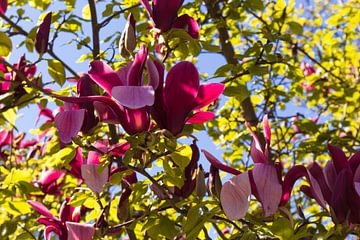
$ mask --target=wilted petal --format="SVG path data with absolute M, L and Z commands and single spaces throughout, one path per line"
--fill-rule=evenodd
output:
M 166 84 L 164 90 L 164 100 L 167 111 L 167 129 L 176 135 L 182 131 L 187 115 L 193 110 L 194 104 L 195 99 L 198 94 L 199 84 L 199 74 L 196 68 L 192 63 L 188 62 L 180 62 L 173 67 L 169 72 L 166 79 Z
M 334 166 L 335 168 L 337 173 L 338 173 L 343 169 L 348 167 L 348 162 L 347 158 L 345 154 L 339 147 L 329 144 L 328 143 L 328 148 L 331 156 L 333 160 Z
M 92 240 L 95 233 L 95 229 L 93 225 L 94 224 L 87 224 L 71 222 L 66 222 L 66 227 L 68 231 L 68 240 Z
M 251 192 L 250 182 L 249 179 L 248 172 L 245 172 L 234 177 L 227 182 L 222 186 L 220 197 L 221 204 L 225 214 L 229 219 L 233 220 L 237 220 L 243 218 L 246 214 L 249 207 L 249 199 Z
M 27 203 L 33 207 L 33 209 L 42 215 L 49 218 L 55 219 L 55 218 L 51 212 L 47 209 L 47 207 L 42 204 L 42 203 L 30 200 L 28 200 Z
M 168 31 L 171 27 L 174 21 L 177 16 L 177 13 L 182 4 L 183 0 L 153 0 L 152 3 L 152 17 L 156 27 L 160 29 L 164 32 Z
M 89 188 L 93 191 L 97 193 L 102 193 L 104 184 L 108 181 L 108 169 L 106 168 L 101 171 L 101 173 L 99 173 L 99 169 L 100 165 L 96 164 L 84 164 L 81 166 L 81 170 L 82 176 L 85 182 Z
M 252 174 L 261 203 L 263 207 L 265 217 L 275 213 L 279 205 L 282 195 L 282 186 L 279 182 L 277 175 L 276 168 L 271 165 L 265 164 L 261 164 L 257 163 L 259 164 L 255 164 L 253 171 L 252 169 Z
M 77 110 L 72 110 L 63 112 L 59 112 L 55 117 L 55 123 L 58 130 L 58 134 L 60 139 L 62 143 L 67 143 L 71 142 L 72 138 L 75 137 L 80 130 L 84 121 L 85 113 L 86 109 L 81 109 Z
M 216 83 L 212 83 L 214 84 L 210 84 L 200 85 L 199 87 L 197 96 L 195 100 L 195 104 L 194 109 L 200 109 L 208 105 L 216 100 L 223 92 L 225 88 L 224 84 Z
M 0 0 L 0 13 L 5 14 L 5 13 L 7 9 L 8 4 L 8 0 Z
M 101 87 L 105 90 L 107 94 L 111 96 L 111 92 L 112 88 L 116 86 L 120 86 L 124 85 L 117 73 L 112 70 L 112 68 L 105 63 L 99 60 L 95 60 L 90 63 L 91 68 L 89 72 L 88 73 L 91 78 Z
M 195 19 L 186 14 L 184 14 L 175 19 L 174 23 L 172 27 L 175 28 L 185 29 L 185 30 L 192 38 L 197 39 L 199 38 L 199 30 L 200 30 L 197 22 Z
M 117 86 L 112 89 L 112 96 L 122 105 L 131 109 L 136 109 L 141 108 L 147 106 L 152 106 L 154 103 L 154 97 L 155 93 L 153 87 L 151 86 Z
M 201 124 L 206 122 L 214 118 L 215 116 L 216 115 L 212 112 L 197 112 L 187 119 L 186 122 L 188 124 Z
M 241 174 L 241 172 L 240 171 L 233 168 L 222 163 L 211 154 L 205 150 L 203 149 L 202 151 L 209 162 L 215 167 L 221 170 L 232 174 L 237 175 Z
M 50 28 L 51 22 L 52 12 L 49 12 L 45 17 L 42 23 L 40 24 L 36 34 L 35 44 L 35 48 L 38 53 L 41 54 L 45 53 L 47 50 L 49 38 Z

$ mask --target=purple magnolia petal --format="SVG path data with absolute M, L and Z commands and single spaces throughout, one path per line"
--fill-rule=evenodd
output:
M 320 205 L 322 207 L 325 209 L 326 209 L 326 202 L 322 193 L 321 188 L 317 180 L 308 170 L 308 174 L 307 177 L 311 187 L 311 193 L 312 195 L 315 199 Z
M 334 211 L 336 217 L 335 221 L 341 223 L 345 221 L 348 215 L 349 209 L 348 200 L 348 196 L 347 191 L 351 184 L 351 174 L 349 169 L 345 168 L 339 172 L 336 181 L 334 188 L 334 193 L 331 200 L 330 205 Z
M 30 200 L 28 200 L 27 203 L 33 207 L 33 209 L 42 215 L 49 218 L 54 219 L 55 219 L 54 215 L 47 209 L 47 207 L 42 204 L 42 203 Z
M 89 188 L 93 191 L 97 193 L 102 193 L 104 184 L 108 181 L 108 169 L 106 168 L 101 171 L 101 173 L 99 173 L 99 169 L 100 165 L 96 164 L 84 164 L 81 166 L 81 170 L 82 176 L 85 182 Z
M 280 204 L 280 206 L 283 206 L 289 201 L 292 189 L 296 181 L 300 178 L 308 175 L 307 170 L 304 166 L 300 165 L 296 165 L 291 168 L 285 176 L 283 184 L 282 196 Z
M 360 151 L 357 151 L 356 153 L 351 156 L 348 160 L 348 162 L 353 173 L 357 170 L 360 165 Z
M 334 166 L 335 168 L 337 173 L 338 173 L 343 169 L 348 167 L 348 162 L 347 158 L 345 154 L 339 147 L 329 144 L 328 143 L 328 148 L 331 156 L 333 160 Z
M 148 72 L 149 80 L 149 85 L 151 86 L 156 90 L 159 85 L 159 73 L 157 68 L 154 62 L 150 59 L 149 58 L 146 62 L 146 67 Z
M 138 109 L 147 106 L 152 106 L 154 103 L 154 98 L 155 93 L 154 90 L 152 86 L 117 86 L 112 89 L 112 96 L 122 105 L 131 109 Z
M 44 185 L 48 185 L 52 183 L 57 181 L 57 180 L 62 178 L 66 175 L 64 174 L 66 173 L 52 169 L 50 169 L 42 173 L 40 178 L 38 182 Z
M 124 156 L 124 155 L 129 148 L 130 150 L 130 144 L 127 142 L 123 143 L 120 143 L 113 145 L 109 148 L 109 152 L 111 152 L 113 156 L 120 157 Z
M 80 96 L 89 96 L 96 95 L 94 88 L 96 85 L 93 80 L 92 80 L 88 74 L 81 74 L 81 76 L 77 83 L 77 94 Z
M 121 120 L 121 124 L 125 131 L 130 135 L 142 132 L 148 130 L 150 125 L 150 117 L 147 109 L 146 108 L 136 109 L 131 109 L 125 108 L 124 114 L 126 118 L 119 119 Z
M 134 62 L 133 63 L 127 74 L 127 85 L 130 86 L 141 86 L 142 84 L 142 78 L 143 70 L 145 66 L 148 55 L 148 50 L 145 46 L 144 44 L 143 44 L 138 52 L 136 53 Z
M 149 3 L 149 0 L 140 0 L 142 4 L 145 8 L 148 13 L 149 16 L 152 17 L 152 11 L 151 7 Z
M 153 0 L 152 3 L 152 17 L 156 27 L 164 32 L 168 31 L 172 26 L 173 23 L 177 16 L 177 13 L 183 2 L 183 0 Z
M 61 142 L 66 143 L 67 143 L 71 142 L 73 137 L 75 137 L 80 130 L 84 121 L 85 113 L 86 109 L 82 109 L 78 110 L 72 110 L 63 112 L 59 112 L 55 117 L 55 122 L 58 132 L 59 137 Z
M 45 17 L 42 23 L 40 24 L 36 34 L 35 44 L 35 48 L 38 53 L 41 54 L 45 53 L 47 50 L 49 38 L 50 29 L 52 14 L 52 12 L 49 12 Z
M 249 207 L 249 199 L 251 192 L 250 182 L 249 179 L 248 172 L 245 172 L 236 176 L 232 178 L 222 186 L 220 197 L 221 204 L 225 214 L 229 219 L 233 220 L 237 220 L 243 218 L 246 214 Z
M 81 166 L 84 162 L 82 151 L 82 150 L 79 146 L 76 150 L 76 154 L 74 158 L 74 159 L 71 160 L 69 164 L 71 168 L 70 173 L 70 174 L 79 179 L 82 179 L 81 174 Z
M 252 175 L 255 183 L 258 195 L 260 199 L 259 199 L 263 207 L 265 217 L 273 214 L 277 211 L 282 195 L 282 186 L 279 182 L 276 170 L 274 166 L 266 164 L 256 163 L 252 171 Z
M 114 72 L 112 68 L 105 63 L 101 61 L 97 60 L 95 60 L 90 63 L 91 68 L 89 72 L 88 73 L 91 78 L 101 87 L 105 90 L 107 94 L 111 96 L 111 91 L 113 87 L 117 86 L 121 86 L 124 84 L 123 83 L 116 72 Z
M 360 167 L 359 165 L 354 175 L 354 183 L 357 194 L 360 196 Z
M 185 29 L 192 38 L 197 39 L 199 38 L 199 32 L 200 30 L 197 21 L 193 18 L 186 14 L 184 14 L 176 18 L 172 27 L 175 28 Z
M 335 168 L 333 164 L 334 163 L 330 161 L 329 160 L 323 170 L 324 172 L 326 182 L 332 192 L 333 191 L 333 187 L 334 188 L 337 176 L 337 174 Z
M 167 129 L 175 135 L 181 132 L 184 126 L 186 117 L 193 109 L 195 99 L 198 94 L 199 84 L 199 74 L 196 68 L 192 63 L 188 62 L 180 62 L 173 67 L 169 72 L 166 79 L 166 84 L 164 90 L 164 101 L 167 111 Z
M 322 193 L 326 202 L 330 202 L 332 194 L 332 193 L 328 185 L 324 173 L 323 175 L 323 170 L 316 162 L 314 163 L 309 165 L 308 168 L 308 169 L 311 174 L 317 181 L 320 187 Z
M 11 143 L 11 138 L 12 136 L 10 131 L 3 130 L 1 131 L 0 132 L 0 148 L 4 146 L 12 144 Z
M 54 233 L 59 236 L 61 235 L 61 229 L 58 228 L 52 225 L 50 225 L 46 227 L 44 233 L 45 240 L 49 240 L 53 239 L 51 237 L 51 233 L 55 232 Z
M 268 160 L 264 153 L 263 148 L 262 150 L 261 144 L 255 132 L 253 131 L 251 126 L 250 123 L 246 122 L 246 126 L 249 130 L 251 134 L 253 137 L 253 142 L 251 146 L 251 150 L 250 153 L 254 163 L 264 163 L 264 164 L 268 163 Z
M 268 117 L 266 114 L 263 119 L 264 131 L 265 138 L 268 145 L 270 145 L 271 137 L 271 131 L 268 119 Z
M 154 104 L 151 109 L 151 114 L 153 118 L 159 127 L 162 129 L 166 128 L 166 121 L 167 116 L 166 111 L 167 110 L 164 101 L 164 68 L 163 64 L 158 61 L 154 61 L 154 63 L 156 67 L 159 74 L 159 83 L 157 88 L 155 92 L 155 100 Z
M 68 240 L 92 240 L 95 233 L 95 229 L 93 225 L 91 224 L 87 224 L 71 222 L 66 222 L 66 227 L 68 231 Z
M 205 150 L 203 148 L 202 151 L 204 154 L 207 160 L 215 167 L 220 170 L 236 175 L 238 175 L 242 173 L 240 171 L 233 168 L 222 163 L 216 158 L 211 154 Z
M 8 0 L 0 0 L 0 13 L 5 14 L 5 13 L 7 9 L 8 4 Z
M 96 102 L 93 102 L 94 107 L 99 116 L 101 122 L 112 124 L 120 124 L 119 117 L 112 107 L 102 102 L 94 101 Z
M 208 105 L 216 100 L 223 92 L 225 88 L 225 84 L 215 83 L 214 84 L 210 84 L 200 85 L 197 96 L 195 100 L 195 104 L 194 109 L 198 110 Z
M 216 116 L 213 112 L 197 112 L 186 120 L 186 124 L 201 124 L 206 122 L 212 119 Z
M 60 208 L 60 219 L 61 223 L 65 223 L 67 221 L 73 221 L 78 222 L 80 219 L 80 212 L 77 212 L 75 207 L 69 204 L 70 201 L 70 197 L 66 197 L 65 202 L 64 200 Z

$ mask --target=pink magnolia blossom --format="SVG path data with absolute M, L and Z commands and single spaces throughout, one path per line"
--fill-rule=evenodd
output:
M 159 29 L 163 32 L 167 32 L 172 28 L 177 28 L 186 29 L 189 34 L 194 38 L 199 38 L 199 28 L 196 20 L 186 14 L 182 15 L 178 17 L 177 15 L 179 10 L 183 3 L 183 0 L 153 0 L 151 7 L 148 0 L 141 0 L 142 5 L 144 6 L 148 14 L 153 21 L 155 27 Z
M 0 12 L 1 14 L 5 14 L 5 13 L 7 9 L 8 4 L 8 0 L 0 0 Z
M 65 173 L 64 172 L 52 169 L 48 169 L 50 170 L 43 171 L 40 176 L 39 180 L 35 181 L 35 182 L 43 193 L 58 196 L 62 194 L 61 185 L 64 180 Z
M 171 69 L 167 75 L 165 85 L 164 82 L 164 69 L 162 65 L 156 62 L 156 66 L 159 73 L 159 86 L 156 90 L 155 95 L 155 102 L 152 108 L 151 113 L 154 119 L 160 128 L 169 130 L 174 135 L 181 133 L 185 124 L 198 123 L 203 123 L 215 117 L 214 113 L 210 112 L 202 112 L 200 109 L 215 101 L 224 90 L 224 85 L 219 83 L 200 85 L 199 73 L 194 65 L 189 62 L 181 62 L 177 64 Z
M 52 16 L 52 12 L 49 12 L 45 17 L 39 27 L 36 34 L 35 43 L 35 47 L 36 51 L 40 54 L 44 54 L 46 51 L 47 53 L 49 37 L 51 21 Z

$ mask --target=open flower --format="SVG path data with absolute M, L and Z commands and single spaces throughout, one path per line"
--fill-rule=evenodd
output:
M 46 194 L 57 195 L 57 196 L 62 194 L 61 188 L 60 187 L 64 179 L 65 173 L 57 170 L 52 169 L 48 169 L 50 170 L 43 171 L 38 181 L 35 182 L 38 186 L 42 192 Z
M 203 123 L 215 117 L 214 113 L 210 112 L 203 112 L 199 110 L 215 101 L 224 90 L 224 85 L 219 83 L 200 85 L 199 73 L 196 68 L 192 63 L 183 61 L 177 64 L 171 69 L 167 75 L 165 85 L 164 84 L 164 68 L 160 63 L 156 62 L 155 63 L 159 73 L 159 85 L 155 93 L 155 101 L 151 112 L 153 117 L 160 128 L 169 130 L 174 135 L 181 133 L 185 124 L 188 123 Z
M 330 213 L 335 223 L 347 223 L 360 224 L 360 218 L 360 150 L 348 158 L 340 148 L 329 144 L 328 147 L 332 160 L 327 162 L 326 166 L 323 168 L 315 162 L 308 167 L 308 173 L 310 176 L 310 186 L 302 186 L 301 188 L 306 194 L 315 199 L 325 210 L 327 203 L 330 207 Z
M 271 131 L 266 115 L 263 120 L 266 143 L 265 149 L 263 149 L 257 136 L 251 129 L 251 127 L 248 123 L 248 127 L 254 139 L 251 149 L 251 156 L 254 162 L 254 167 L 253 169 L 243 173 L 237 170 L 223 164 L 208 152 L 203 150 L 206 157 L 212 165 L 214 167 L 232 174 L 236 175 L 223 185 L 220 194 L 220 201 L 226 216 L 233 220 L 236 220 L 244 217 L 249 207 L 249 199 L 251 194 L 255 196 L 257 200 L 261 202 L 265 216 L 269 216 L 277 211 L 278 207 L 286 204 L 290 197 L 291 190 L 296 180 L 303 175 L 299 174 L 300 169 L 296 166 L 291 169 L 286 175 L 284 181 L 282 179 L 282 165 L 278 162 L 274 163 L 269 160 L 270 149 Z
M 95 232 L 93 225 L 87 224 L 82 224 L 78 223 L 80 220 L 80 212 L 78 213 L 75 212 L 75 207 L 68 204 L 71 198 L 66 198 L 66 199 L 61 206 L 59 216 L 59 218 L 55 217 L 42 203 L 34 201 L 29 200 L 28 203 L 32 206 L 34 210 L 44 216 L 37 219 L 38 222 L 45 225 L 45 229 L 44 234 L 46 240 L 51 240 L 51 233 L 56 234 L 59 238 L 59 240 L 78 239 L 91 240 Z M 71 224 L 74 222 L 79 224 Z M 81 233 L 81 236 L 77 235 Z
M 179 10 L 183 3 L 183 0 L 153 0 L 151 7 L 148 0 L 141 0 L 141 2 L 145 8 L 148 14 L 152 18 L 155 28 L 159 28 L 162 32 L 166 32 L 173 28 L 180 28 L 184 29 L 194 38 L 199 38 L 199 28 L 197 22 L 192 18 L 186 14 L 182 15 L 178 17 L 177 15 Z

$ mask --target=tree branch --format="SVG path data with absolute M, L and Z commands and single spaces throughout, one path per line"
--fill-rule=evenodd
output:
M 93 50 L 92 52 L 94 61 L 99 59 L 100 47 L 99 30 L 99 26 L 97 20 L 96 4 L 95 0 L 88 0 L 89 5 L 90 9 L 91 17 L 92 30 L 93 42 Z

